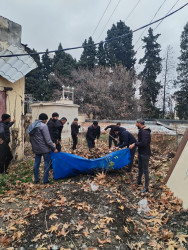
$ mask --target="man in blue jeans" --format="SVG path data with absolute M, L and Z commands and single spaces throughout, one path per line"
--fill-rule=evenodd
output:
M 150 145 L 151 139 L 151 134 L 150 136 L 151 130 L 145 126 L 145 121 L 142 119 L 138 119 L 136 122 L 136 126 L 137 126 L 139 130 L 138 135 L 138 141 L 134 143 L 129 146 L 129 149 L 133 149 L 136 145 L 138 148 L 138 167 L 139 171 L 137 181 L 136 183 L 139 185 L 142 185 L 141 181 L 143 173 L 145 176 L 145 186 L 141 193 L 146 193 L 148 192 L 149 182 L 149 161 L 151 153 Z
M 29 126 L 28 131 L 30 137 L 30 141 L 32 146 L 32 149 L 35 154 L 34 173 L 34 183 L 39 183 L 39 167 L 41 162 L 41 158 L 43 155 L 44 161 L 44 172 L 43 183 L 45 184 L 49 183 L 48 176 L 49 178 L 49 172 L 51 161 L 50 155 L 50 151 L 53 150 L 56 154 L 58 151 L 52 141 L 49 132 L 48 128 L 46 124 L 48 117 L 45 113 L 41 113 L 38 120 L 37 120 Z

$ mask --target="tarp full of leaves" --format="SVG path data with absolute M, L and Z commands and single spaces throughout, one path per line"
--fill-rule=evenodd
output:
M 114 152 L 113 152 L 103 157 L 96 159 L 86 159 L 80 156 L 68 153 L 60 152 L 56 154 L 52 152 L 51 155 L 53 169 L 54 175 L 54 179 L 66 178 L 69 177 L 79 175 L 80 173 L 87 174 L 92 173 L 96 171 L 103 170 L 112 170 L 119 169 L 125 166 L 130 163 L 130 150 L 127 148 Z

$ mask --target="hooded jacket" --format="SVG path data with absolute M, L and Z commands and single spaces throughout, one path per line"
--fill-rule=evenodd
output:
M 128 146 L 134 143 L 136 143 L 136 140 L 134 136 L 129 132 L 125 130 L 120 130 L 119 135 L 119 139 L 120 141 L 117 146 L 120 148 L 127 147 L 125 146 L 130 147 Z
M 52 150 L 55 150 L 55 147 L 50 137 L 48 126 L 45 124 L 40 120 L 37 120 L 29 126 L 28 131 L 30 137 L 30 141 L 32 146 L 32 149 L 35 154 L 41 154 L 48 153 Z
M 0 121 L 0 133 L 4 133 L 5 142 L 9 144 L 10 140 L 10 132 L 9 128 L 14 124 L 14 122 L 6 123 L 2 121 L 1 123 Z
M 144 126 L 144 127 L 139 129 L 138 136 L 138 140 L 135 144 L 138 148 L 138 153 L 141 155 L 151 155 L 150 143 L 151 141 L 151 134 L 150 136 L 151 131 L 150 128 L 148 128 Z

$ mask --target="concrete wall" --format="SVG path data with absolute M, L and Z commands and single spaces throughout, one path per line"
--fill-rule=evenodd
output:
M 187 192 L 188 188 L 188 142 L 187 142 L 180 156 L 172 173 L 167 183 L 167 186 L 172 190 L 170 191 L 174 192 L 174 195 L 183 200 L 183 205 L 184 209 L 188 209 L 188 196 Z
M 23 158 L 24 154 L 24 116 L 23 118 L 24 112 L 24 94 L 25 78 L 22 78 L 14 83 L 12 83 L 0 76 L 0 91 L 6 91 L 6 113 L 10 114 L 11 116 L 11 120 L 16 119 L 16 120 L 15 124 L 11 127 L 10 132 L 11 130 L 11 141 L 10 145 L 12 149 L 13 153 L 15 159 L 19 160 Z
M 7 49 L 7 47 L 13 44 L 16 45 L 20 46 L 21 44 L 21 25 L 20 25 L 9 20 L 1 16 L 0 17 L 0 51 Z
M 75 117 L 78 117 L 78 107 L 80 106 L 73 104 L 66 104 L 53 102 L 43 103 L 42 102 L 40 103 L 31 104 L 32 110 L 32 122 L 38 119 L 39 114 L 41 113 L 45 113 L 47 114 L 49 119 L 51 118 L 53 112 L 57 112 L 58 113 L 60 117 L 59 118 L 65 117 L 67 118 L 67 122 L 64 126 L 62 137 L 64 139 L 70 138 L 71 136 L 71 130 L 70 126 L 73 121 Z

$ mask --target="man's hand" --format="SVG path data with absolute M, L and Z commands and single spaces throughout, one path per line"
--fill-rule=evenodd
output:
M 17 119 L 13 119 L 13 122 L 17 121 L 15 120 Z
M 118 148 L 120 147 L 115 147 L 116 150 L 120 149 Z
M 116 141 L 118 141 L 117 137 L 115 140 Z
M 98 140 L 96 138 L 94 141 L 96 145 L 98 141 Z
M 130 145 L 129 148 L 130 149 L 134 148 L 135 147 L 135 143 L 134 143 Z
M 54 153 L 58 153 L 58 150 L 56 149 L 55 148 Z

